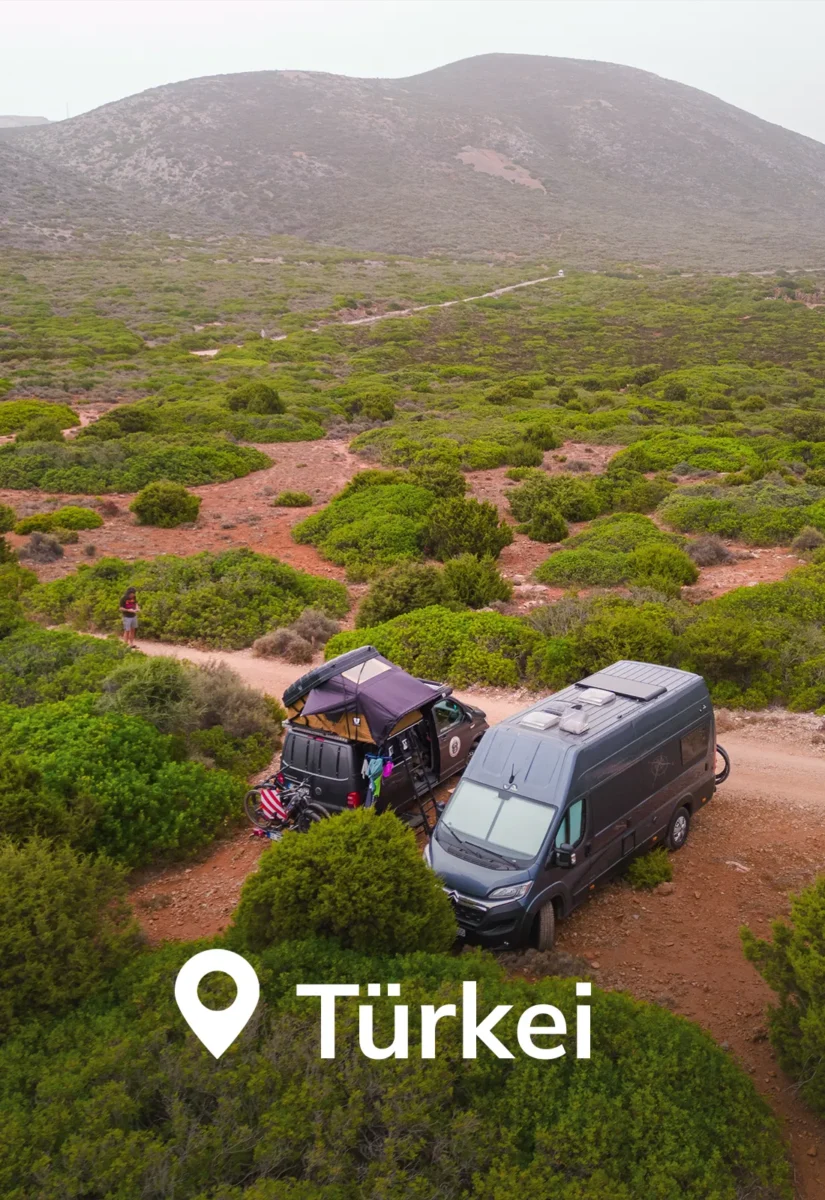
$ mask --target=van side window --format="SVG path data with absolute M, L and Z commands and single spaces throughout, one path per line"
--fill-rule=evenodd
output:
M 555 841 L 557 847 L 566 844 L 573 846 L 577 845 L 581 840 L 584 832 L 584 800 L 582 799 L 571 805 L 562 819 Z
M 709 723 L 705 723 L 682 737 L 680 744 L 682 765 L 687 766 L 708 753 Z
M 464 716 L 464 711 L 457 702 L 450 699 L 445 699 L 436 703 L 433 707 L 433 713 L 435 717 L 437 729 L 439 734 L 455 725 L 460 723 Z

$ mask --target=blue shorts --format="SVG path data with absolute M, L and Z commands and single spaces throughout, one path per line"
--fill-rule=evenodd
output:
M 137 627 L 137 617 L 135 616 L 130 617 L 124 616 L 122 619 L 124 631 L 136 631 Z

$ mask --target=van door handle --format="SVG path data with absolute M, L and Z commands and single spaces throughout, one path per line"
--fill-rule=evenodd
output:
M 592 842 L 587 842 L 584 847 L 584 853 L 585 857 L 589 857 L 591 852 L 592 846 Z

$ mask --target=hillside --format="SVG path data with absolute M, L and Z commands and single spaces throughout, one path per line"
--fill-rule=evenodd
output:
M 115 191 L 63 167 L 46 161 L 4 140 L 0 140 L 0 243 L 9 246 L 31 247 L 91 235 L 97 237 L 133 229 L 143 223 L 129 201 Z
M 4 132 L 4 138 L 35 156 L 116 190 L 146 216 L 149 206 L 173 206 L 199 225 L 292 235 L 381 252 L 548 255 L 580 262 L 641 258 L 724 266 L 815 265 L 825 257 L 825 146 L 745 113 L 705 93 L 638 70 L 610 64 L 522 55 L 489 55 L 465 60 L 404 80 L 371 80 L 300 71 L 259 72 L 197 79 L 153 89 L 67 121 Z

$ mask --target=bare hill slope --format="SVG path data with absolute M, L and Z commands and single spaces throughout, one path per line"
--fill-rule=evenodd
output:
M 148 204 L 172 206 L 199 222 L 242 230 L 274 232 L 386 251 L 483 255 L 499 253 L 539 254 L 576 260 L 655 258 L 732 267 L 825 260 L 825 146 L 752 116 L 705 93 L 635 69 L 596 62 L 518 55 L 486 55 L 403 80 L 370 80 L 299 71 L 262 72 L 202 78 L 156 88 L 61 123 L 8 131 L 2 136 L 32 154 L 119 191 L 146 212 Z

